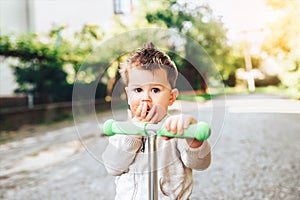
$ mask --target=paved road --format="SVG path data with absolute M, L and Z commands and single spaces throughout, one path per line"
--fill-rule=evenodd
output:
M 202 172 L 195 172 L 195 185 L 193 194 L 191 199 L 256 199 L 285 199 L 296 200 L 300 199 L 300 144 L 300 102 L 283 99 L 278 96 L 253 95 L 227 96 L 225 101 L 217 100 L 200 104 L 189 102 L 179 102 L 181 106 L 188 112 L 195 114 L 195 106 L 199 109 L 201 114 L 197 118 L 212 123 L 216 121 L 214 136 L 210 138 L 213 148 L 213 160 L 209 169 Z M 113 177 L 107 175 L 101 163 L 100 156 L 106 143 L 107 139 L 99 134 L 99 124 L 111 117 L 109 113 L 105 113 L 98 116 L 98 122 L 93 119 L 77 123 L 77 126 L 69 126 L 47 129 L 38 129 L 28 137 L 5 143 L 0 145 L 0 199 L 102 199 L 108 200 L 113 199 L 114 191 Z M 119 113 L 115 114 L 119 116 L 125 116 Z

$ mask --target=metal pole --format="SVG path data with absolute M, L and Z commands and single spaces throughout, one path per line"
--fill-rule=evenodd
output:
M 157 138 L 156 133 L 151 131 L 151 133 L 148 132 L 148 156 L 149 170 L 148 175 L 149 173 L 149 200 L 158 200 L 158 194 L 157 175 Z

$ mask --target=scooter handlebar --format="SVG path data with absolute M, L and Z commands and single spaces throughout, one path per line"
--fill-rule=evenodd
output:
M 170 131 L 167 131 L 164 125 L 165 124 L 158 123 L 160 124 L 152 124 L 145 122 L 118 122 L 112 119 L 110 119 L 105 122 L 103 126 L 103 131 L 105 135 L 110 136 L 117 134 L 133 135 L 137 135 L 148 136 L 148 132 L 150 131 L 154 131 L 159 136 L 173 137 L 180 138 L 191 138 L 203 141 L 204 140 L 205 140 L 210 136 L 211 132 L 209 125 L 205 122 L 199 122 L 195 124 L 190 124 L 188 128 L 184 129 L 184 132 L 181 134 L 175 134 Z

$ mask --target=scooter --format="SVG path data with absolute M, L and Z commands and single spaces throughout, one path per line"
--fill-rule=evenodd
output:
M 103 125 L 103 131 L 105 135 L 110 136 L 117 134 L 135 135 L 139 135 L 143 136 L 148 137 L 147 142 L 148 140 L 148 148 L 149 178 L 148 185 L 149 183 L 149 200 L 158 200 L 158 192 L 157 173 L 156 168 L 157 170 L 157 145 L 156 141 L 158 136 L 174 137 L 179 138 L 190 138 L 200 140 L 206 140 L 210 136 L 211 132 L 209 125 L 205 122 L 199 122 L 195 124 L 190 124 L 188 128 L 184 129 L 183 134 L 175 134 L 170 131 L 167 131 L 163 123 L 153 124 L 145 122 L 121 122 L 111 119 L 106 121 Z

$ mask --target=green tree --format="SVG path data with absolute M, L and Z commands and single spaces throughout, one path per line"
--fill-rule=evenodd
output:
M 64 27 L 62 26 L 52 30 L 48 35 L 43 35 L 31 33 L 20 35 L 4 35 L 0 36 L 0 56 L 7 58 L 9 57 L 14 58 L 17 62 L 10 63 L 14 71 L 19 88 L 15 91 L 19 93 L 31 94 L 40 99 L 43 103 L 63 101 L 71 100 L 72 96 L 72 89 L 75 78 L 81 65 L 97 43 L 94 41 L 100 41 L 104 36 L 102 31 L 97 26 L 87 25 L 83 27 L 82 31 L 71 36 L 63 36 Z M 97 79 L 94 77 L 90 78 L 94 74 L 90 71 L 90 77 L 86 78 L 88 75 L 82 76 L 77 79 L 83 84 L 88 84 Z M 89 63 L 94 65 L 97 63 Z
M 235 68 L 233 64 L 234 62 L 230 56 L 231 49 L 227 42 L 226 31 L 221 21 L 213 15 L 211 8 L 207 5 L 196 2 L 179 1 L 173 0 L 171 1 L 160 1 L 158 6 L 151 10 L 148 11 L 146 17 L 149 23 L 155 23 L 164 27 L 173 29 L 193 39 L 201 45 L 212 59 L 221 74 L 225 80 L 229 78 L 230 74 L 234 73 Z M 181 72 L 187 77 L 188 77 L 194 89 L 200 89 L 207 90 L 208 76 L 211 65 L 210 65 L 202 52 L 197 52 L 197 48 L 193 46 L 192 40 L 187 40 L 185 46 L 185 56 L 191 62 L 181 61 L 182 65 L 178 65 Z M 200 65 L 202 70 L 201 75 L 191 66 L 194 62 Z

